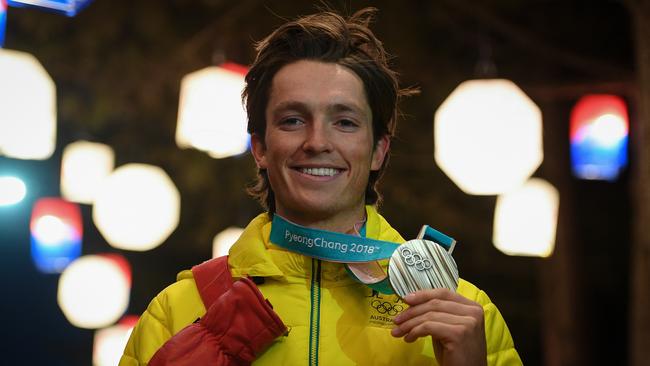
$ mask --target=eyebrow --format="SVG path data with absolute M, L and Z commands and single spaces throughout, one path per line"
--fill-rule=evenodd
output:
M 274 114 L 285 111 L 289 110 L 293 110 L 302 113 L 309 113 L 309 107 L 304 103 L 297 101 L 286 101 L 278 104 L 274 107 Z M 326 109 L 329 112 L 337 113 L 338 112 L 351 112 L 362 115 L 365 113 L 364 109 L 357 105 L 352 103 L 334 103 L 328 105 Z

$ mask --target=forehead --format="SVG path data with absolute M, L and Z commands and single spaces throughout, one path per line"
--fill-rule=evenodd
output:
M 370 116 L 371 112 L 362 80 L 351 70 L 344 66 L 338 64 L 307 60 L 300 60 L 284 66 L 273 76 L 267 108 L 267 112 L 272 112 L 279 109 L 301 105 L 306 108 L 312 109 L 347 110 Z

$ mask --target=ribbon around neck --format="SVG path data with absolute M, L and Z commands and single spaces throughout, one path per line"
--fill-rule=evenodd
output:
M 305 227 L 286 220 L 276 213 L 273 216 L 270 241 L 274 244 L 290 251 L 326 261 L 345 263 L 347 271 L 354 279 L 383 294 L 394 294 L 387 274 L 377 261 L 390 258 L 400 244 L 365 237 L 365 226 L 361 231 L 362 236 L 358 236 Z M 419 239 L 429 239 L 444 247 L 449 253 L 454 248 L 455 240 L 425 225 L 418 236 Z
M 400 244 L 358 236 L 305 227 L 288 221 L 277 214 L 274 214 L 270 238 L 271 242 L 288 250 L 326 261 L 345 263 L 369 262 L 389 258 Z

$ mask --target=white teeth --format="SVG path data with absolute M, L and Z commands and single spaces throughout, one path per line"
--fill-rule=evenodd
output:
M 300 169 L 302 173 L 317 176 L 333 176 L 339 172 L 339 169 L 331 168 L 302 168 Z

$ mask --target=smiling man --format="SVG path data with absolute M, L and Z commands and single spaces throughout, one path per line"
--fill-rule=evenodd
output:
M 379 196 L 375 186 L 386 164 L 396 120 L 398 100 L 411 92 L 399 88 L 397 76 L 387 65 L 388 55 L 368 27 L 374 11 L 366 8 L 347 19 L 329 11 L 287 22 L 258 44 L 258 55 L 247 76 L 244 94 L 252 139 L 252 152 L 259 170 L 258 182 L 250 191 L 268 211 L 253 219 L 226 258 L 209 261 L 179 274 L 178 281 L 161 292 L 151 303 L 132 333 L 120 365 L 186 365 L 207 364 L 312 365 L 521 365 L 505 322 L 486 294 L 461 278 L 456 292 L 447 289 L 423 290 L 401 298 L 375 280 L 386 274 L 386 260 L 376 260 L 382 242 L 401 243 L 405 241 L 376 210 Z M 351 263 L 366 258 L 365 264 Z

